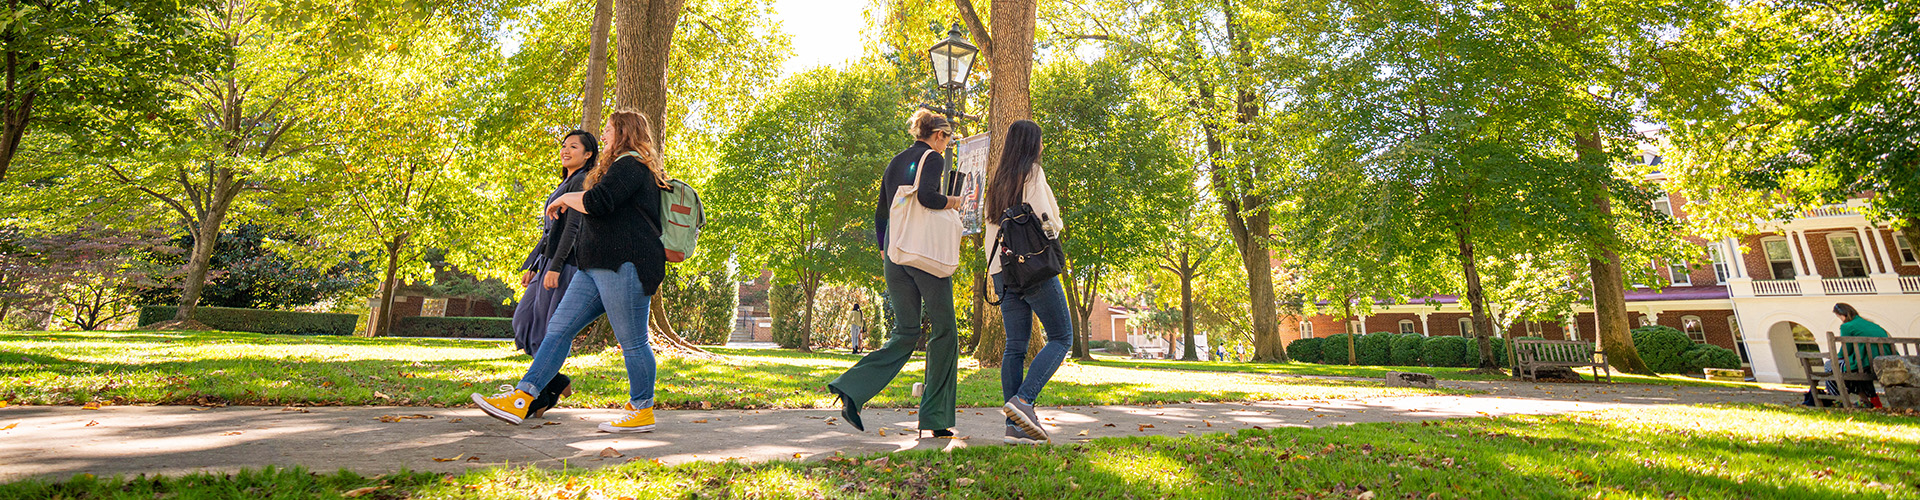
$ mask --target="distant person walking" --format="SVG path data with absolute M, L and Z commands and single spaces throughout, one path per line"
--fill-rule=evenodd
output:
M 654 406 L 655 361 L 648 338 L 648 307 L 665 273 L 666 254 L 660 238 L 661 196 L 667 180 L 657 141 L 644 114 L 624 109 L 609 115 L 604 137 L 612 156 L 602 155 L 582 180 L 583 191 L 560 195 L 547 205 L 546 214 L 552 219 L 566 209 L 580 213 L 582 222 L 574 257 L 579 267 L 557 306 L 531 365 L 517 385 L 501 387 L 502 392 L 491 396 L 471 395 L 473 401 L 490 416 L 518 425 L 527 415 L 536 392 L 547 385 L 566 361 L 574 335 L 603 313 L 607 316 L 622 352 L 629 381 L 628 413 L 620 419 L 598 425 L 603 432 L 649 432 L 655 427 Z
M 921 338 L 923 313 L 929 321 L 924 388 L 918 413 L 919 429 L 932 431 L 935 437 L 953 437 L 957 383 L 958 346 L 951 280 L 914 267 L 901 265 L 884 256 L 891 237 L 904 228 L 890 225 L 890 209 L 902 186 L 917 186 L 912 199 L 899 199 L 897 203 L 916 203 L 929 210 L 951 210 L 959 208 L 961 200 L 938 189 L 949 168 L 941 154 L 952 140 L 952 127 L 947 119 L 924 109 L 910 117 L 908 131 L 917 141 L 893 158 L 882 175 L 875 222 L 876 237 L 883 254 L 885 280 L 895 319 L 886 344 L 859 360 L 851 369 L 828 384 L 829 391 L 841 400 L 843 418 L 857 430 L 865 431 L 859 412 L 865 403 L 886 388 L 910 359 Z
M 1005 345 L 1001 367 L 1003 407 L 1007 425 L 1004 440 L 1010 443 L 1048 442 L 1049 436 L 1033 405 L 1071 348 L 1072 322 L 1064 291 L 1057 274 L 1019 286 L 1007 270 L 1014 258 L 1024 262 L 1029 258 L 1004 243 L 1002 223 L 1036 225 L 1047 240 L 1056 240 L 1065 228 L 1056 199 L 1039 162 L 1044 147 L 1041 128 L 1032 121 L 1023 120 L 1013 123 L 1003 137 L 1005 149 L 986 192 L 985 236 L 988 268 L 998 294 L 1005 332 Z M 1043 325 L 1047 342 L 1024 369 L 1035 316 Z M 1055 245 L 1042 251 L 1059 251 Z
M 851 353 L 856 355 L 860 353 L 863 340 L 864 316 L 861 312 L 860 304 L 855 303 L 852 308 L 849 319 L 849 329 L 851 349 Z
M 573 250 L 578 236 L 582 217 L 576 212 L 565 210 L 553 217 L 543 217 L 543 235 L 520 267 L 524 271 L 521 281 L 525 291 L 514 312 L 512 322 L 516 347 L 530 355 L 536 354 L 545 337 L 549 321 L 577 270 Z M 599 145 L 592 133 L 574 129 L 562 139 L 559 153 L 561 181 L 547 199 L 548 205 L 564 194 L 581 191 L 587 166 L 594 164 L 599 152 Z M 572 393 L 569 377 L 557 372 L 529 406 L 527 417 L 539 417 L 558 404 L 559 399 Z

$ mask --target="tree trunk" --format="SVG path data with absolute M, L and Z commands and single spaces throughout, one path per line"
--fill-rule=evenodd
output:
M 806 304 L 802 319 L 801 336 L 797 351 L 802 352 L 812 352 L 811 345 L 811 336 L 814 332 L 814 320 L 817 296 L 820 280 L 816 273 L 810 271 L 803 274 L 807 277 L 802 278 L 802 285 L 805 289 L 805 298 Z
M 1475 372 L 1500 374 L 1499 362 L 1492 354 L 1490 336 L 1493 330 L 1492 321 L 1486 312 L 1483 286 L 1478 272 L 1471 232 L 1466 221 L 1470 216 L 1468 209 L 1463 209 L 1461 216 L 1462 220 L 1455 223 L 1459 257 L 1467 290 L 1467 299 L 1470 304 L 1474 335 L 1477 339 L 1480 356 L 1479 368 Z
M 201 214 L 195 237 L 194 246 L 185 270 L 185 278 L 175 318 L 183 328 L 198 328 L 192 319 L 199 299 L 204 289 L 212 255 L 217 244 L 217 239 L 232 200 L 238 193 L 238 189 L 230 189 L 233 182 L 231 172 L 222 172 L 222 181 L 214 184 L 213 200 L 208 209 Z
M 1600 349 L 1606 354 L 1609 364 L 1623 372 L 1648 375 L 1656 375 L 1640 357 L 1631 336 L 1624 294 L 1624 279 L 1618 254 L 1605 246 L 1613 244 L 1613 234 L 1607 234 L 1590 244 L 1588 259 Z M 1576 136 L 1577 153 L 1582 161 L 1601 165 L 1605 160 L 1600 154 L 1600 137 L 1597 132 Z M 1612 221 L 1611 198 L 1604 185 L 1598 185 L 1594 201 L 1594 206 L 1601 220 L 1606 222 L 1605 231 L 1613 233 Z
M 0 122 L 4 122 L 4 131 L 0 131 L 0 182 L 4 182 L 12 161 L 16 156 L 25 131 L 30 121 L 32 108 L 37 92 L 28 91 L 20 94 L 19 103 L 10 103 L 10 107 L 0 111 Z M 14 93 L 14 84 L 12 76 L 13 55 L 10 51 L 8 55 L 9 74 L 8 91 Z
M 601 134 L 602 107 L 604 102 L 604 88 L 607 77 L 608 37 L 612 16 L 613 0 L 597 0 L 590 32 L 591 41 L 583 90 L 582 120 L 579 129 L 592 133 L 597 137 Z
M 1076 279 L 1069 279 L 1069 275 L 1064 273 L 1060 277 L 1067 295 L 1070 312 L 1073 321 L 1074 353 L 1075 360 L 1092 361 L 1090 351 L 1087 347 L 1090 339 L 1090 317 L 1095 301 L 1100 273 L 1096 272 L 1086 278 L 1084 286 L 1080 285 Z
M 664 144 L 667 118 L 663 116 L 666 102 L 666 79 L 672 40 L 684 0 L 622 0 L 616 3 L 615 14 L 619 20 L 616 95 L 618 108 L 636 110 L 647 116 L 654 129 L 654 136 Z
M 1182 324 L 1185 346 L 1182 357 L 1183 360 L 1198 361 L 1199 357 L 1197 353 L 1192 304 L 1192 286 L 1193 270 L 1189 265 L 1189 259 L 1186 253 L 1182 251 L 1181 258 L 1182 271 L 1179 277 L 1181 281 L 1181 302 Z
M 997 0 L 990 3 L 991 42 L 993 50 L 987 54 L 991 70 L 989 109 L 989 133 L 1004 135 L 1013 122 L 1031 118 L 1030 84 L 1034 53 L 1035 24 L 1037 13 L 1037 0 Z M 988 160 L 989 172 L 998 164 L 1004 150 L 1004 141 L 994 140 L 990 145 Z
M 378 303 L 378 310 L 367 333 L 369 337 L 376 337 L 385 336 L 391 329 L 394 316 L 392 308 L 398 285 L 397 274 L 397 268 L 400 257 L 400 252 L 410 235 L 404 233 L 386 242 L 387 262 Z
M 975 271 L 972 276 L 972 304 L 973 310 L 970 316 L 970 325 L 972 333 L 967 340 L 967 344 L 963 347 L 966 353 L 970 355 L 977 352 L 988 322 L 987 317 L 990 308 L 987 302 L 987 287 L 991 281 L 986 276 L 983 271 Z M 996 313 L 998 308 L 992 308 Z
M 711 354 L 711 353 L 688 341 L 676 331 L 667 312 L 669 307 L 664 293 L 657 293 L 650 301 L 649 321 L 650 325 L 650 343 L 653 350 L 657 352 L 668 351 L 678 351 L 691 354 Z

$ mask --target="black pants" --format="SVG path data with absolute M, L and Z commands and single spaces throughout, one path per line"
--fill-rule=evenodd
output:
M 563 374 L 556 374 L 536 397 L 529 407 L 529 415 L 543 412 L 556 406 L 561 394 L 570 386 L 570 379 Z

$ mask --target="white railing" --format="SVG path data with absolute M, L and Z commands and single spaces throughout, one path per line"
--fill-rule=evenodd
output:
M 1860 207 L 1850 204 L 1835 204 L 1809 209 L 1803 212 L 1802 218 L 1837 217 L 1837 216 L 1856 215 L 1861 213 Z
M 1900 289 L 1904 293 L 1920 293 L 1920 276 L 1899 276 Z
M 1822 285 L 1826 294 L 1833 295 L 1860 294 L 1875 294 L 1876 290 L 1871 279 L 1864 277 L 1850 277 L 1848 278 L 1828 278 L 1822 279 Z
M 1800 289 L 1798 281 L 1794 280 L 1755 280 L 1751 282 L 1755 296 L 1777 296 L 1800 295 Z

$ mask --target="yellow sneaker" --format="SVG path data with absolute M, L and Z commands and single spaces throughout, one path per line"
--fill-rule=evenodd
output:
M 655 426 L 655 420 L 652 407 L 635 410 L 630 403 L 626 407 L 629 413 L 624 417 L 614 421 L 601 423 L 597 428 L 601 431 L 611 433 L 628 433 L 651 432 Z
M 471 400 L 490 416 L 515 425 L 520 424 L 526 416 L 530 406 L 535 397 L 510 385 L 503 385 L 499 387 L 502 392 L 489 397 L 483 396 L 477 393 L 471 394 Z

